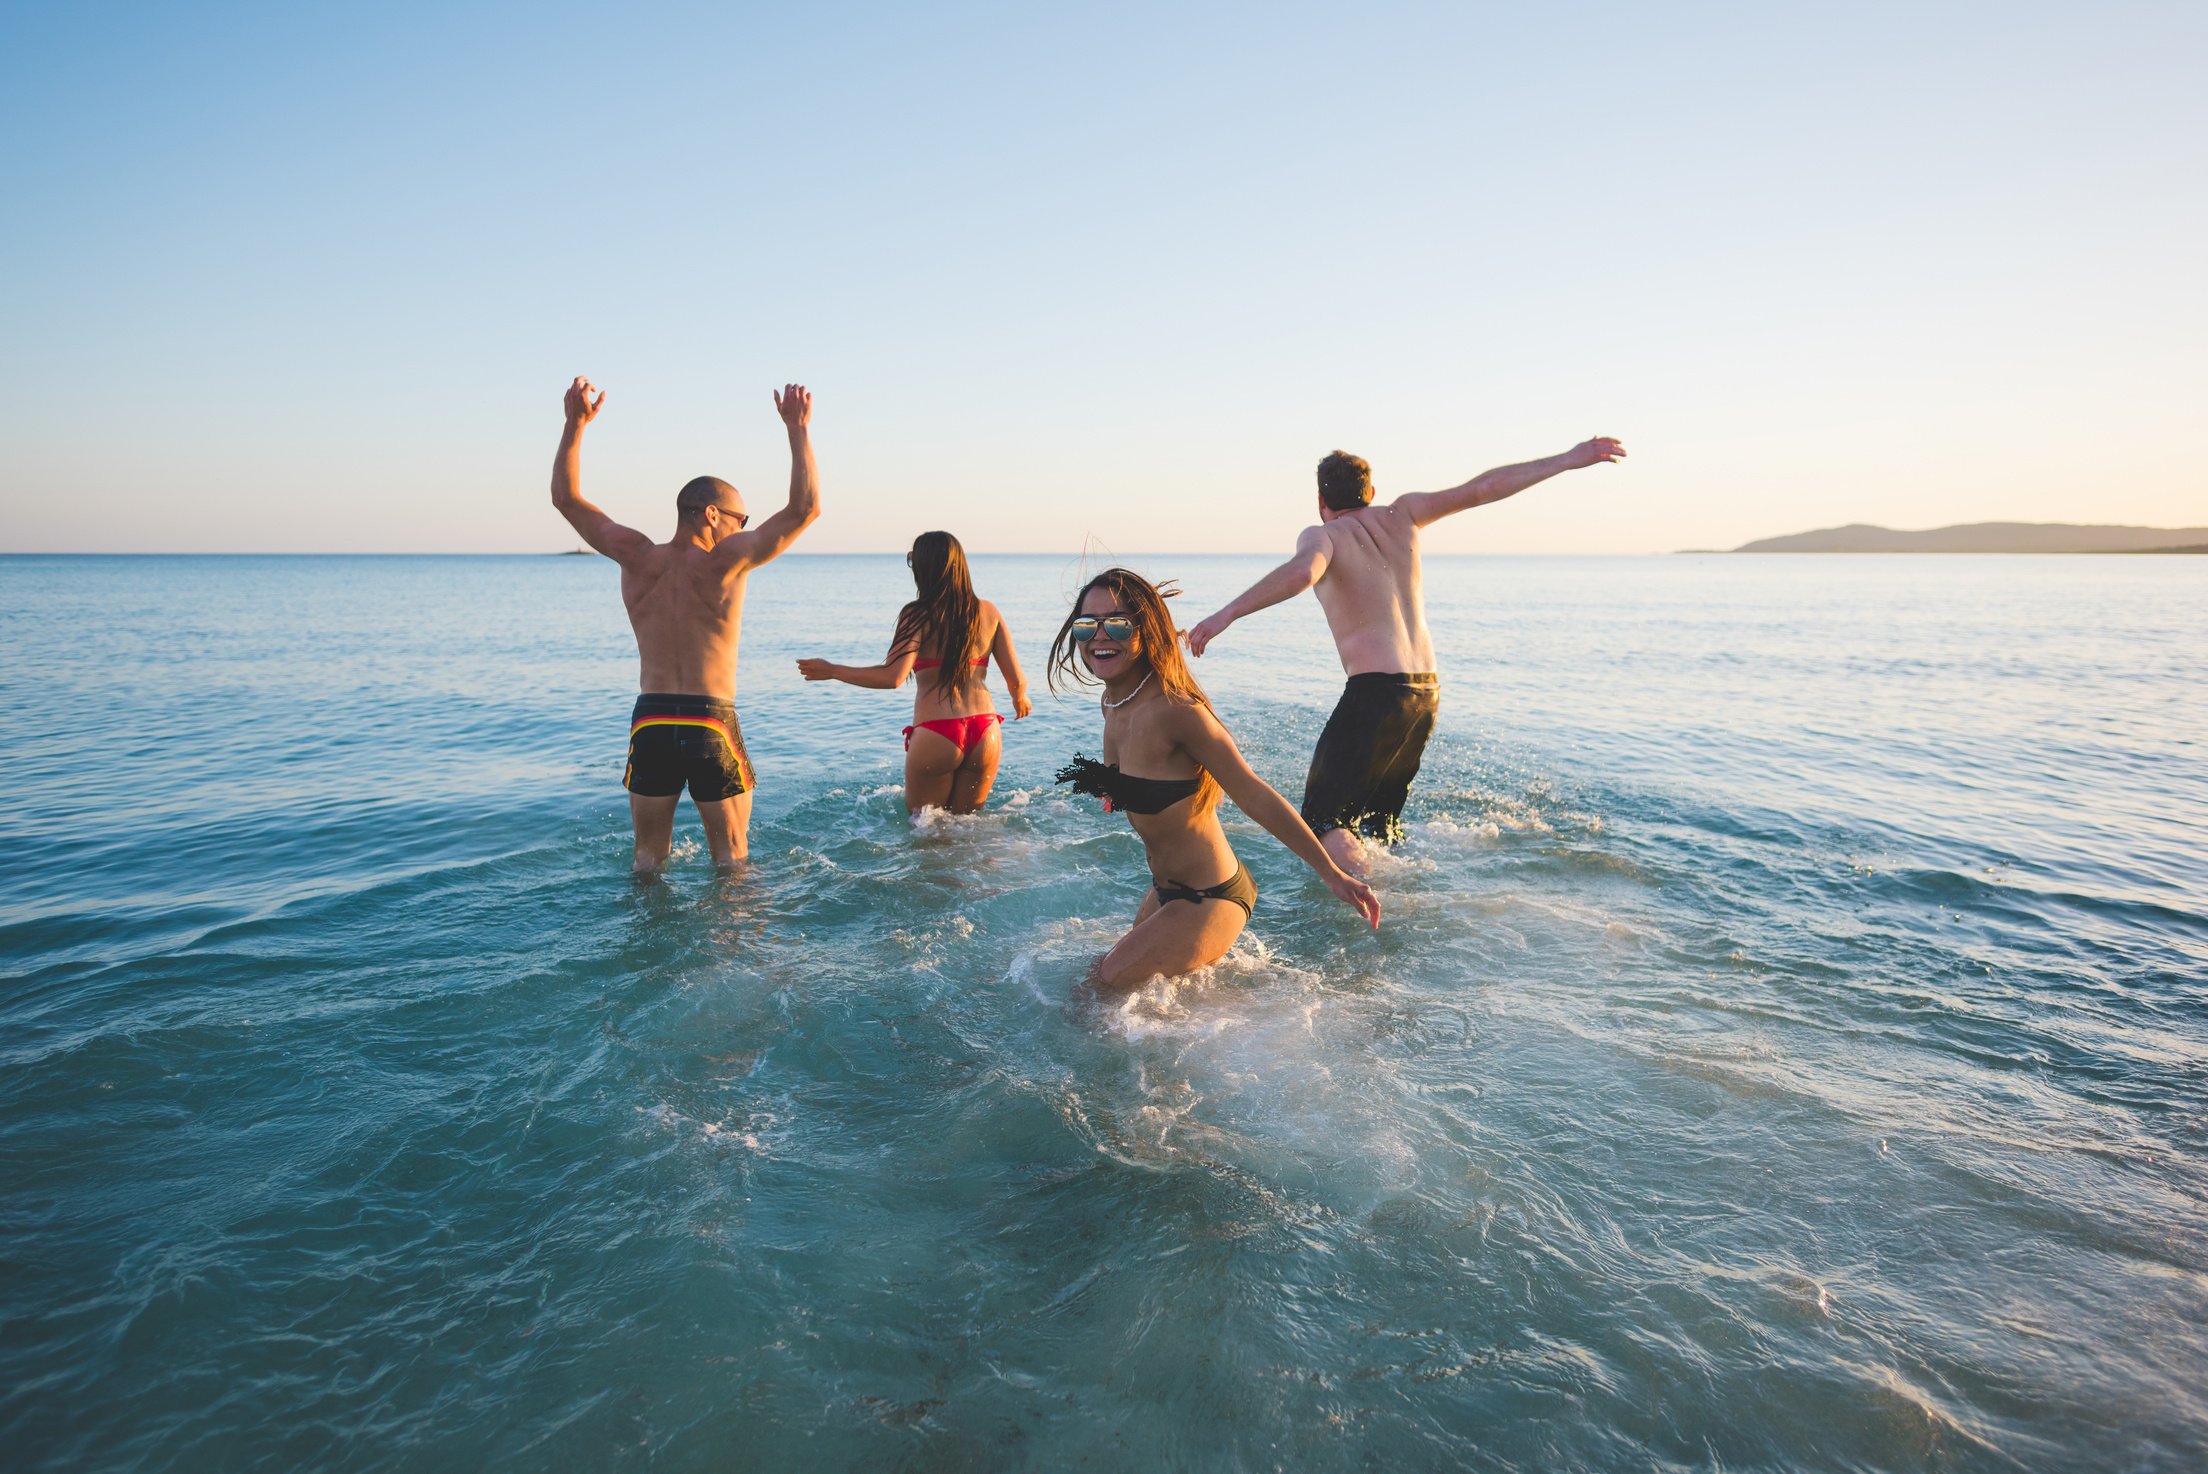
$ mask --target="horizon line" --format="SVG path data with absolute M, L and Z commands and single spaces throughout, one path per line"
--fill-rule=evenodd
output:
M 0 550 L 0 557 L 502 557 L 521 558 L 554 557 L 605 557 L 590 550 L 557 549 L 553 550 L 410 550 Z M 1659 557 L 1726 550 L 1678 549 L 1644 552 L 1424 552 L 1423 557 Z M 1220 557 L 1285 556 L 1279 548 L 1146 551 L 1130 550 L 1108 553 L 1110 557 Z M 775 561 L 797 558 L 861 557 L 902 557 L 907 548 L 875 550 L 793 551 L 781 554 Z M 1060 550 L 968 551 L 968 557 L 1084 557 L 1090 554 Z

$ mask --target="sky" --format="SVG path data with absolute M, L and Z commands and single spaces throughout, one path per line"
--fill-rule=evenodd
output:
M 1985 519 L 2208 525 L 2197 433 L 2208 392 L 2208 88 L 2198 85 L 2208 6 L 1952 4 L 1899 5 L 1399 5 L 7 6 L 0 23 L 0 551 L 552 551 L 576 545 L 545 491 L 567 380 L 586 373 L 610 394 L 585 443 L 584 494 L 660 538 L 683 480 L 711 472 L 771 508 L 789 476 L 770 388 L 810 384 L 826 511 L 801 550 L 890 551 L 939 526 L 976 551 L 1284 551 L 1313 515 L 1313 464 L 1337 446 L 1368 457 L 1381 495 L 1439 488 L 1606 433 L 1631 453 L 1430 529 L 1432 552 L 1641 553 L 1710 546 L 1855 521 L 1914 528 Z

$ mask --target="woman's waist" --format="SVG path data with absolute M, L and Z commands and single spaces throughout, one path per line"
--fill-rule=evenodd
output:
M 1239 862 L 1219 825 L 1208 817 L 1198 824 L 1163 822 L 1151 816 L 1129 816 L 1132 826 L 1145 845 L 1146 861 L 1154 881 L 1199 887 L 1217 884 L 1234 875 Z
M 978 687 L 970 691 L 943 692 L 923 689 L 915 693 L 913 715 L 914 722 L 962 718 L 994 714 L 996 710 L 987 687 Z

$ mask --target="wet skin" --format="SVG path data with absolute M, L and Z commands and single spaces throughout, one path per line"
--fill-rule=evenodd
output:
M 1334 867 L 1293 808 L 1249 769 L 1229 735 L 1208 708 L 1164 693 L 1142 649 L 1139 631 L 1123 642 L 1099 634 L 1078 648 L 1083 665 L 1106 684 L 1102 760 L 1133 776 L 1174 781 L 1209 771 L 1239 806 L 1311 864 L 1340 896 L 1377 923 L 1378 907 L 1369 890 Z M 1122 994 L 1157 976 L 1179 976 L 1213 964 L 1224 956 L 1249 920 L 1242 907 L 1223 899 L 1161 903 L 1154 889 L 1146 891 L 1132 927 L 1100 961 L 1091 977 L 1100 990 Z M 1194 794 L 1154 814 L 1127 813 L 1129 824 L 1144 844 L 1152 882 L 1202 889 L 1222 883 L 1234 874 L 1239 864 L 1218 820 L 1216 806 L 1200 809 Z M 1078 612 L 1098 618 L 1126 614 L 1109 588 L 1089 589 Z
M 904 764 L 905 798 L 909 814 L 934 806 L 961 814 L 977 812 L 991 792 L 1001 756 L 1001 724 L 991 724 L 983 738 L 962 751 L 949 738 L 919 725 L 925 721 L 967 717 L 996 711 L 981 667 L 956 673 L 948 687 L 937 683 L 938 670 L 919 673 L 915 685 L 911 733 Z M 798 668 L 807 681 L 835 680 L 861 687 L 895 689 L 914 673 L 917 659 L 942 657 L 908 643 L 893 644 L 883 664 L 867 667 L 842 666 L 817 657 L 798 660 Z M 980 600 L 981 643 L 1007 681 L 1017 721 L 1031 712 L 1025 681 L 1009 631 L 996 605 Z

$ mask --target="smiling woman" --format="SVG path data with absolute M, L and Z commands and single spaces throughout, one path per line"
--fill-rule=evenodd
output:
M 1052 644 L 1050 677 L 1054 690 L 1061 672 L 1078 683 L 1103 683 L 1103 762 L 1077 756 L 1057 778 L 1103 800 L 1107 811 L 1122 810 L 1143 842 L 1154 884 L 1139 906 L 1134 925 L 1095 966 L 1090 981 L 1104 990 L 1125 993 L 1155 978 L 1181 976 L 1220 960 L 1254 914 L 1257 886 L 1226 840 L 1215 811 L 1222 792 L 1314 869 L 1336 894 L 1377 927 L 1380 907 L 1370 888 L 1340 870 L 1295 810 L 1249 767 L 1183 660 L 1163 592 L 1129 570 L 1113 567 L 1085 584 Z M 1122 769 L 1122 759 L 1145 776 Z

